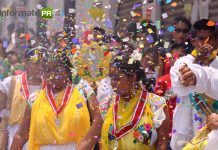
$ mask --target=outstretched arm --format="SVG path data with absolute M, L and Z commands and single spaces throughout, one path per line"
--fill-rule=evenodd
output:
M 92 125 L 89 130 L 85 137 L 82 140 L 78 145 L 77 149 L 80 150 L 82 150 L 93 149 L 95 145 L 98 141 L 100 139 L 101 129 L 103 122 L 100 113 L 99 107 L 99 103 L 96 98 L 94 94 L 93 93 L 90 97 L 88 104 L 89 109 L 90 111 L 90 115 L 92 119 L 93 120 Z
M 13 140 L 10 150 L 18 150 L 22 149 L 25 143 L 27 142 L 28 138 L 29 131 L 30 125 L 31 114 L 31 110 L 29 106 L 26 106 L 26 107 L 23 119 L 22 120 L 19 130 L 17 131 L 13 139 Z
M 157 136 L 156 149 L 159 150 L 166 150 L 167 148 L 167 143 L 169 139 L 170 127 L 170 122 L 168 110 L 166 106 L 163 109 L 164 112 L 166 116 L 165 120 L 161 123 L 163 124 L 157 129 L 158 138 Z
M 8 99 L 7 94 L 1 91 L 0 92 L 0 150 L 7 149 L 8 137 L 7 125 L 8 121 L 8 117 L 6 113 L 7 109 L 6 111 L 7 99 Z M 1 84 L 0 86 L 2 86 Z
M 192 87 L 193 90 L 199 93 L 205 93 L 206 95 L 211 97 L 215 99 L 218 99 L 218 94 L 217 96 L 218 88 L 218 70 L 211 67 L 203 67 L 199 65 L 195 64 L 194 64 L 184 67 L 181 68 L 181 85 L 182 83 L 184 87 L 187 86 Z M 192 84 L 191 85 L 189 84 L 188 83 L 188 82 Z M 192 81 L 194 82 L 189 82 Z

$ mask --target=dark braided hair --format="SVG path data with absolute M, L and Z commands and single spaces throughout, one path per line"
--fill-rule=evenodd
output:
M 53 52 L 55 51 L 52 52 L 46 51 L 43 56 L 43 68 L 45 68 L 46 67 L 48 62 L 51 61 L 56 61 L 61 64 L 63 64 L 64 67 L 68 73 L 69 77 L 69 80 L 74 83 L 76 82 L 74 81 L 80 77 L 77 74 L 75 78 L 73 78 L 72 71 L 72 70 L 74 67 L 67 56 L 66 52 L 62 51 L 57 51 Z
M 132 63 L 130 64 L 128 63 L 131 55 L 130 51 L 126 50 L 128 51 L 122 51 L 115 56 L 111 62 L 110 66 L 111 66 L 118 69 L 128 77 L 130 77 L 134 75 L 135 73 L 136 77 L 136 82 L 138 82 L 142 81 L 142 84 L 146 86 L 146 90 L 150 92 L 151 92 L 151 89 L 148 87 L 151 87 L 150 84 L 147 79 L 144 71 L 141 65 L 140 61 L 136 60 Z M 119 57 L 122 57 L 122 59 L 119 59 Z
M 176 24 L 180 22 L 184 23 L 187 27 L 190 32 L 192 25 L 190 21 L 186 18 L 181 16 L 179 16 L 174 19 L 174 24 Z
M 208 22 L 211 20 L 208 19 L 202 19 L 200 20 L 196 22 L 195 22 L 193 26 L 192 37 L 195 37 L 196 36 L 196 32 L 202 30 L 207 30 L 213 32 L 213 34 L 214 34 L 216 38 L 217 34 L 216 36 L 216 26 L 215 25 L 211 26 L 208 26 Z
M 67 34 L 63 31 L 61 31 L 54 33 L 50 38 L 51 41 L 52 39 L 51 45 L 49 49 L 44 55 L 45 56 L 43 60 L 44 63 L 43 64 L 47 63 L 49 60 L 49 59 L 54 61 L 54 60 L 58 61 L 58 62 L 63 64 L 69 75 L 69 80 L 76 84 L 79 82 L 80 78 L 78 75 L 73 75 L 72 70 L 74 67 L 70 61 L 69 57 L 67 57 L 71 54 L 70 51 L 71 50 L 73 46 L 73 42 L 71 40 L 72 36 Z M 63 40 L 66 44 L 66 46 L 65 47 L 61 47 L 60 43 L 62 42 Z

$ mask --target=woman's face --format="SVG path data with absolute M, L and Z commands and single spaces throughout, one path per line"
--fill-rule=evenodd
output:
M 16 65 L 14 64 L 19 63 L 19 59 L 17 55 L 15 54 L 9 54 L 8 57 L 9 63 L 13 65 Z
M 109 74 L 109 75 L 111 79 L 111 84 L 113 88 L 114 91 L 122 97 L 129 96 L 130 93 L 131 95 L 131 91 L 133 88 L 133 86 L 136 81 L 136 79 L 135 75 L 133 76 L 129 76 L 125 75 L 122 71 L 114 67 L 110 67 Z
M 54 60 L 56 61 L 48 61 L 45 65 L 44 63 L 43 73 L 44 79 L 53 87 L 51 88 L 55 88 L 58 89 L 66 86 L 66 85 L 69 81 L 69 74 L 63 64 L 63 63 L 58 60 Z
M 156 54 L 149 53 L 147 54 L 142 58 L 141 63 L 142 66 L 145 71 L 147 70 L 154 71 L 155 71 L 155 67 L 157 62 L 154 60 L 156 59 L 154 55 Z
M 27 60 L 25 63 L 26 68 L 28 72 L 28 75 L 34 78 L 35 79 L 41 79 L 42 73 L 42 62 L 41 61 L 33 62 Z

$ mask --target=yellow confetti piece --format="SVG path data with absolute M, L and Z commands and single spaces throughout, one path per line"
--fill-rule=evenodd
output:
M 133 64 L 134 60 L 133 58 L 130 58 L 128 62 L 128 64 Z
M 149 34 L 150 34 L 154 33 L 152 29 L 150 28 L 148 28 L 148 30 Z
M 87 11 L 89 12 L 89 13 L 93 19 L 95 19 L 99 18 L 99 20 L 102 20 L 103 19 L 104 11 L 101 9 L 94 7 L 93 7 Z
M 139 46 L 140 48 L 144 48 L 144 44 L 140 44 Z

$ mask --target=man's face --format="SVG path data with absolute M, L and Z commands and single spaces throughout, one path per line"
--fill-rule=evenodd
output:
M 34 77 L 36 79 L 41 79 L 42 73 L 42 65 L 41 61 L 33 62 L 32 63 L 30 59 L 29 61 L 25 61 L 25 65 L 28 72 L 30 76 Z
M 196 31 L 196 34 L 192 41 L 192 44 L 196 47 L 194 48 L 198 49 L 202 46 L 206 44 L 208 44 L 215 48 L 216 48 L 216 40 L 215 36 L 213 32 L 208 30 L 198 30 L 200 31 Z
M 186 41 L 187 37 L 187 35 L 189 31 L 188 26 L 184 23 L 180 22 L 175 24 L 175 29 L 172 34 L 173 37 L 176 42 L 180 43 L 184 43 Z

